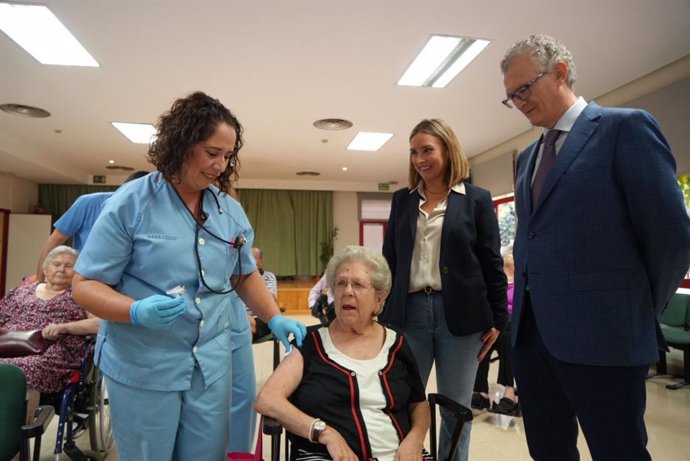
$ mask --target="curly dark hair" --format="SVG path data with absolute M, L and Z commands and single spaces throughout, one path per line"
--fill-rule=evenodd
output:
M 240 165 L 238 153 L 243 145 L 243 128 L 235 116 L 222 103 L 202 92 L 194 92 L 184 98 L 177 99 L 173 104 L 170 110 L 162 114 L 157 123 L 157 133 L 155 141 L 150 145 L 147 158 L 162 174 L 165 179 L 172 182 L 181 173 L 184 161 L 191 156 L 193 146 L 211 137 L 219 124 L 226 123 L 235 129 L 236 135 L 236 141 L 226 169 L 217 179 L 215 183 L 223 191 L 229 191 L 232 182 L 236 182 L 239 177 L 238 172 Z

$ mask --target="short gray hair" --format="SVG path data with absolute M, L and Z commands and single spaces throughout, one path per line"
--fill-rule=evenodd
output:
M 335 291 L 335 279 L 337 271 L 343 263 L 357 261 L 365 263 L 371 270 L 371 281 L 376 291 L 382 291 L 389 292 L 392 284 L 392 275 L 386 259 L 380 254 L 366 247 L 352 245 L 344 248 L 339 254 L 335 255 L 330 259 L 326 269 L 326 278 L 332 293 Z
M 79 252 L 73 248 L 65 245 L 60 245 L 51 250 L 46 256 L 43 263 L 43 270 L 47 269 L 52 262 L 54 258 L 60 255 L 67 254 L 73 256 L 75 260 L 77 259 Z
M 544 71 L 550 71 L 557 62 L 564 62 L 568 67 L 568 74 L 566 80 L 568 87 L 572 89 L 577 77 L 575 63 L 572 54 L 564 45 L 554 38 L 546 35 L 532 35 L 526 39 L 516 42 L 505 54 L 500 64 L 501 72 L 505 74 L 513 59 L 518 56 L 527 53 L 535 57 L 542 66 Z

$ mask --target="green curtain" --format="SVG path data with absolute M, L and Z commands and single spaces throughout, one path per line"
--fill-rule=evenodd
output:
M 51 214 L 56 221 L 74 202 L 81 195 L 98 192 L 108 192 L 115 191 L 118 186 L 101 186 L 79 185 L 41 184 L 39 184 L 38 195 L 38 201 L 44 209 L 46 214 Z
M 332 207 L 332 192 L 310 191 L 290 191 L 293 205 L 295 226 L 298 231 L 295 241 L 295 250 L 298 270 L 297 274 L 304 275 L 320 275 L 323 270 L 320 258 L 321 248 L 321 243 L 328 239 L 332 229 L 333 218 Z
M 261 248 L 264 254 L 265 268 L 277 275 L 297 275 L 297 267 L 294 250 L 295 228 L 293 220 L 292 206 L 290 198 L 284 191 L 247 189 L 249 190 L 240 190 L 238 194 L 243 207 L 255 232 L 254 246 Z
M 254 245 L 263 249 L 266 269 L 280 276 L 319 275 L 323 269 L 320 259 L 321 243 L 327 240 L 331 233 L 333 224 L 332 192 L 328 191 L 241 189 L 237 193 L 255 232 Z
M 255 231 L 254 245 L 263 249 L 266 269 L 279 276 L 320 275 L 323 269 L 320 259 L 322 241 L 327 242 L 333 229 L 332 191 L 273 190 L 253 189 L 244 189 L 237 191 L 240 201 Z M 39 202 L 47 212 L 57 219 L 69 208 L 80 195 L 96 192 L 116 191 L 117 186 L 94 186 L 72 185 L 39 184 Z

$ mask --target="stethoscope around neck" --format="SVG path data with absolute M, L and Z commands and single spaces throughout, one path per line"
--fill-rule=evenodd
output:
M 208 214 L 203 211 L 203 205 L 205 192 L 209 191 L 216 204 L 218 214 L 222 215 L 224 211 L 221 206 L 218 198 L 214 191 L 208 188 L 202 189 L 197 214 L 196 216 L 184 201 L 175 187 L 171 184 L 173 189 L 185 208 L 190 214 L 195 223 L 194 252 L 196 258 L 199 278 L 204 287 L 213 293 L 223 295 L 235 291 L 237 287 L 232 287 L 227 290 L 217 290 L 209 286 L 205 279 L 199 252 L 199 233 L 201 228 L 215 239 L 228 245 L 238 251 L 238 262 L 240 266 L 240 280 L 242 280 L 241 248 L 246 242 L 246 238 L 241 234 L 231 241 L 217 235 L 208 229 L 204 224 L 208 218 Z

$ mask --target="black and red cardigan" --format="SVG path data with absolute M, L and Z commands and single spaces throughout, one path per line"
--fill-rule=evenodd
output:
M 309 415 L 320 418 L 342 435 L 359 458 L 365 460 L 373 458 L 368 432 L 360 408 L 359 389 L 356 374 L 331 359 L 325 351 L 319 331 L 326 326 L 315 329 L 311 328 L 300 349 L 304 361 L 303 376 L 299 386 L 289 399 L 293 404 Z M 409 404 L 426 400 L 424 389 L 413 354 L 402 334 L 386 326 L 386 335 L 394 335 L 395 339 L 388 350 L 388 358 L 383 369 L 371 371 L 377 373 L 387 405 L 383 410 L 388 417 L 397 434 L 400 442 L 407 435 L 411 426 Z M 296 460 L 300 449 L 310 453 L 327 453 L 325 445 L 311 443 L 306 439 L 290 433 L 292 445 L 291 459 Z

